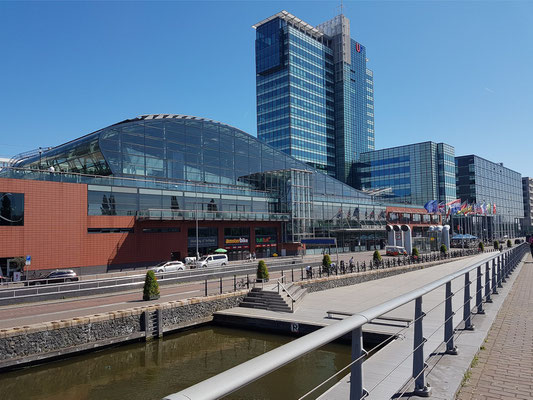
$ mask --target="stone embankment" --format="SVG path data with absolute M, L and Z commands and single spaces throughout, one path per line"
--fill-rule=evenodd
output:
M 45 360 L 60 358 L 70 354 L 98 349 L 110 345 L 160 336 L 164 333 L 170 332 L 210 321 L 216 311 L 238 306 L 248 291 L 238 292 L 164 303 L 95 315 L 14 328 L 10 329 L 0 330 L 0 370 L 13 368 Z M 155 327 L 150 323 L 152 315 L 156 317 Z

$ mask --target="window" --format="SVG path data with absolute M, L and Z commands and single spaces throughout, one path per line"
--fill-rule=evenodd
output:
M 24 193 L 18 193 L 0 192 L 0 226 L 24 226 Z

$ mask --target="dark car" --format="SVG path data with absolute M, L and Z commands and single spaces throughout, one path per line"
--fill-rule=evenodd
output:
M 76 281 L 80 280 L 76 273 L 72 270 L 57 270 L 50 273 L 43 278 L 39 279 L 33 280 L 28 281 L 29 285 L 35 285 L 52 284 L 68 282 Z

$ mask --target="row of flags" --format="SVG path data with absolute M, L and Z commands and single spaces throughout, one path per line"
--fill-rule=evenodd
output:
M 481 204 L 477 203 L 470 204 L 466 201 L 462 203 L 460 199 L 457 199 L 447 203 L 432 200 L 428 201 L 424 206 L 428 213 L 435 213 L 449 216 L 450 215 L 496 215 L 496 204 L 482 202 Z

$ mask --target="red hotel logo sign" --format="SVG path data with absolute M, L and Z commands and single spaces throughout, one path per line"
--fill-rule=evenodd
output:
M 359 52 L 361 51 L 360 44 L 356 42 L 356 51 Z

